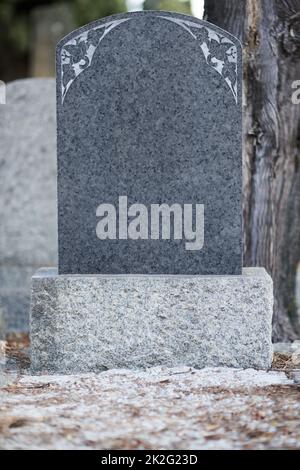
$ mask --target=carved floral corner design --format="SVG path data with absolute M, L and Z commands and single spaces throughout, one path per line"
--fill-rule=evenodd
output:
M 190 21 L 170 17 L 160 16 L 164 19 L 177 24 L 189 32 L 195 40 L 199 41 L 200 47 L 204 55 L 207 64 L 222 76 L 233 94 L 236 104 L 238 103 L 238 86 L 237 82 L 238 74 L 237 66 L 238 62 L 238 54 L 236 45 L 228 38 L 204 25 Z
M 233 42 L 228 38 L 204 25 L 191 21 L 165 16 L 158 16 L 162 19 L 173 22 L 186 30 L 195 40 L 199 41 L 200 47 L 205 58 L 207 64 L 213 68 L 225 81 L 233 94 L 236 104 L 238 101 L 237 76 L 237 69 L 238 57 L 237 48 Z M 62 80 L 61 84 L 62 102 L 63 103 L 66 95 L 72 84 L 80 74 L 90 67 L 96 50 L 106 35 L 117 26 L 132 19 L 132 17 L 112 21 L 103 25 L 93 28 L 79 35 L 68 42 L 61 48 L 61 74 Z
M 94 54 L 104 37 L 113 29 L 124 22 L 128 21 L 132 18 L 127 18 L 123 19 L 115 20 L 87 31 L 79 35 L 65 44 L 62 48 L 61 53 L 61 74 L 62 80 L 61 84 L 62 98 L 62 104 L 68 91 L 68 90 L 79 75 L 91 66 Z

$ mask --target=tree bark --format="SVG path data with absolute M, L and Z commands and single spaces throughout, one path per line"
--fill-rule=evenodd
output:
M 244 85 L 243 176 L 244 266 L 264 266 L 273 277 L 275 298 L 273 335 L 275 341 L 293 339 L 299 331 L 299 320 L 295 298 L 297 266 L 300 260 L 300 104 L 292 104 L 293 82 L 300 79 L 300 0 L 205 0 L 205 19 L 232 33 L 242 41 L 244 48 Z

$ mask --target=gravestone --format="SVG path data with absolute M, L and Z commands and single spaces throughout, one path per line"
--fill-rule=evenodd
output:
M 1 298 L 0 300 L 0 340 L 3 340 L 5 337 L 6 332 L 5 319 L 4 307 L 3 306 L 1 303 Z
M 56 156 L 55 79 L 27 79 L 9 83 L 6 88 L 6 104 L 0 106 L 0 117 L 1 121 L 0 132 L 1 151 L 0 156 L 0 219 L 0 302 L 5 312 L 7 330 L 29 331 L 29 319 L 31 276 L 41 265 L 57 265 L 57 255 Z
M 0 80 L 0 105 L 5 105 L 6 101 L 6 86 L 4 82 Z
M 59 240 L 59 268 L 42 268 L 32 278 L 31 329 L 32 371 L 69 373 L 101 370 L 116 367 L 146 367 L 156 365 L 218 366 L 268 368 L 272 360 L 272 281 L 263 268 L 242 269 L 241 243 L 242 137 L 241 45 L 236 38 L 208 23 L 182 14 L 150 11 L 115 16 L 92 23 L 70 34 L 59 43 L 57 51 L 58 236 Z
M 58 186 L 59 227 L 59 273 L 88 274 L 96 273 L 111 274 L 141 273 L 146 274 L 242 274 L 241 198 L 242 178 L 242 113 L 241 98 L 242 55 L 240 42 L 228 33 L 214 26 L 180 14 L 161 12 L 144 12 L 109 18 L 87 26 L 66 36 L 59 44 L 57 52 Z

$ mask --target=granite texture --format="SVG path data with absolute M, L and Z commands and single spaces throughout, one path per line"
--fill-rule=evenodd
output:
M 98 371 L 113 368 L 144 368 L 158 365 L 173 366 L 191 366 L 199 368 L 206 366 L 226 366 L 230 367 L 266 369 L 271 366 L 272 356 L 271 332 L 273 300 L 272 280 L 262 268 L 246 268 L 241 276 L 189 276 L 107 275 L 58 275 L 55 269 L 40 269 L 32 280 L 31 335 L 32 372 L 68 373 Z
M 228 33 L 209 23 L 182 14 L 161 12 L 136 12 L 106 18 L 74 31 L 60 42 L 57 49 L 58 186 L 59 230 L 59 273 L 80 274 L 241 274 L 242 268 L 241 196 L 242 180 L 242 55 L 240 42 Z M 127 196 L 129 205 L 140 202 L 149 208 L 151 204 L 203 204 L 205 212 L 203 249 L 186 252 L 184 240 L 123 239 L 101 240 L 96 235 L 97 218 L 96 211 L 99 204 L 108 203 L 117 207 L 119 196 Z
M 0 140 L 1 144 L 0 163 L 1 168 L 0 181 L 0 298 L 7 313 L 7 329 L 12 330 L 29 330 L 29 307 L 31 275 L 42 265 L 52 265 L 57 263 L 57 245 L 56 148 L 55 79 L 26 79 L 7 84 L 7 98 L 6 105 L 0 106 Z
M 6 331 L 5 314 L 5 309 L 1 300 L 0 298 L 0 340 L 3 340 L 5 337 Z

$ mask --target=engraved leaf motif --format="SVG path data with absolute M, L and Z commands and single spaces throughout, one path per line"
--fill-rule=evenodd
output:
M 237 104 L 237 61 L 238 59 L 237 48 L 233 42 L 228 38 L 208 27 L 194 22 L 167 16 L 160 16 L 160 18 L 175 23 L 183 28 L 187 31 L 200 43 L 200 47 L 207 63 L 210 66 L 223 77 L 231 91 Z M 132 18 L 125 18 L 109 22 L 102 26 L 95 27 L 71 40 L 61 48 L 62 102 L 63 102 L 67 92 L 70 87 L 79 74 L 90 66 L 96 49 L 98 48 L 102 40 L 112 29 Z
M 63 48 L 70 54 L 71 60 L 74 63 L 79 63 L 85 57 L 87 49 L 87 46 L 85 42 L 82 41 L 75 45 L 67 45 Z
M 98 44 L 100 39 L 103 34 L 103 30 L 101 29 L 93 29 L 88 32 L 87 40 L 88 46 L 91 45 L 95 47 L 97 47 Z
M 204 28 L 194 30 L 193 28 L 193 32 L 197 39 L 198 41 L 199 39 L 200 43 L 207 43 L 209 40 L 209 34 L 207 29 L 203 27 Z
M 65 44 L 63 46 L 61 50 L 61 55 L 62 95 L 62 103 L 63 103 L 66 95 L 74 80 L 86 69 L 91 66 L 94 54 L 102 39 L 113 29 L 120 24 L 129 20 L 131 18 L 122 18 L 124 19 L 114 20 L 106 24 L 104 24 L 89 30 L 82 33 Z
M 210 51 L 210 56 L 211 58 L 215 58 L 218 60 L 223 61 L 227 60 L 226 52 L 227 52 L 231 45 L 227 43 L 219 43 L 215 40 L 212 40 L 208 45 L 209 53 Z
M 64 64 L 62 68 L 63 70 L 63 76 L 62 81 L 64 88 L 68 85 L 69 82 L 75 79 L 75 72 L 71 64 Z
M 222 74 L 226 80 L 227 77 L 233 85 L 235 84 L 236 80 L 236 68 L 234 63 L 231 63 L 227 61 L 224 65 L 222 70 Z
M 238 55 L 236 45 L 227 37 L 205 25 L 186 20 L 165 16 L 160 17 L 166 20 L 170 21 L 180 26 L 191 34 L 193 38 L 199 41 L 202 52 L 208 65 L 212 67 L 215 71 L 221 75 L 226 82 L 234 97 L 236 105 L 238 101 L 237 82 L 237 67 Z

